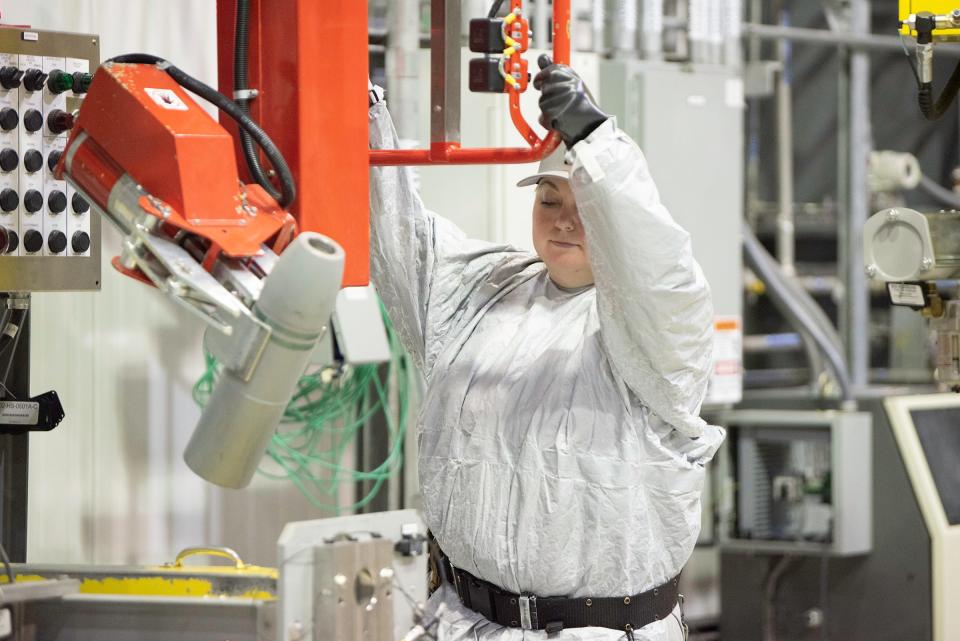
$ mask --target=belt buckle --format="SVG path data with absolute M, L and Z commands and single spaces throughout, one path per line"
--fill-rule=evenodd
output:
M 521 628 L 525 630 L 534 630 L 538 629 L 538 619 L 536 603 L 536 596 L 520 596 L 518 602 L 520 613 L 520 618 Z

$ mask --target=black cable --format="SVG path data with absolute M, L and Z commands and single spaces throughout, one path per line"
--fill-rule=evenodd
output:
M 248 90 L 248 54 L 249 32 L 249 0 L 237 0 L 233 76 L 234 93 Z M 258 151 L 252 138 L 245 130 L 239 129 L 239 136 L 242 150 L 249 170 L 253 179 L 271 195 L 274 199 L 279 201 L 280 195 L 269 179 L 260 162 Z M 245 114 L 249 115 L 249 104 L 251 99 L 247 97 L 235 97 L 236 104 Z
M 296 188 L 291 171 L 280 151 L 262 128 L 240 109 L 236 103 L 206 84 L 196 79 L 164 59 L 151 54 L 135 53 L 117 56 L 106 61 L 115 63 L 154 64 L 166 72 L 180 85 L 216 106 L 234 120 L 240 129 L 246 131 L 263 151 L 277 172 L 281 185 L 281 196 L 277 202 L 284 208 L 288 208 L 296 198 Z
M 488 18 L 495 18 L 501 7 L 503 3 L 503 0 L 494 0 L 493 4 L 490 9 L 488 14 Z
M 921 83 L 918 93 L 918 101 L 921 111 L 927 120 L 937 120 L 948 110 L 960 89 L 960 62 L 958 62 L 947 83 L 934 103 L 932 82 Z

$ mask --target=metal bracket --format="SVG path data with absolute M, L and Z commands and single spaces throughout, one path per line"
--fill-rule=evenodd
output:
M 233 92 L 233 96 L 234 100 L 250 100 L 259 96 L 259 92 L 257 89 L 247 88 L 249 89 L 237 90 Z
M 272 334 L 271 328 L 254 316 L 244 315 L 231 324 L 232 332 L 228 334 L 218 331 L 216 327 L 210 327 L 204 333 L 203 342 L 204 350 L 211 354 L 219 363 L 245 381 L 249 381 Z

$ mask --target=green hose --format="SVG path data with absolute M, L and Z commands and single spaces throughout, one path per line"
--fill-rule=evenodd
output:
M 398 474 L 402 467 L 410 399 L 410 362 L 381 303 L 381 311 L 387 331 L 391 355 L 383 381 L 377 364 L 328 368 L 308 373 L 303 376 L 267 449 L 267 456 L 276 465 L 262 466 L 257 473 L 272 480 L 292 482 L 315 508 L 336 514 L 360 510 L 375 498 L 386 481 Z M 372 470 L 361 470 L 345 465 L 342 460 L 371 419 L 380 413 L 384 414 L 390 451 L 384 460 Z M 205 370 L 192 389 L 194 400 L 202 407 L 209 399 L 219 374 L 219 367 L 215 358 L 205 353 Z M 351 506 L 340 506 L 336 496 L 342 482 L 353 483 L 373 481 L 373 485 L 368 493 Z M 390 407 L 390 389 L 395 391 L 398 408 L 395 416 Z

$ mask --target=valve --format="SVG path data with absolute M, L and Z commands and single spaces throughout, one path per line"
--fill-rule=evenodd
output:
M 523 54 L 529 47 L 529 23 L 523 16 L 520 4 L 516 2 L 510 13 L 504 18 L 481 18 L 471 20 L 469 42 L 471 51 L 489 54 L 498 53 L 502 55 L 471 59 L 469 66 L 469 90 L 476 92 L 486 92 L 499 93 L 510 90 L 524 92 L 529 84 L 528 62 L 523 58 Z

